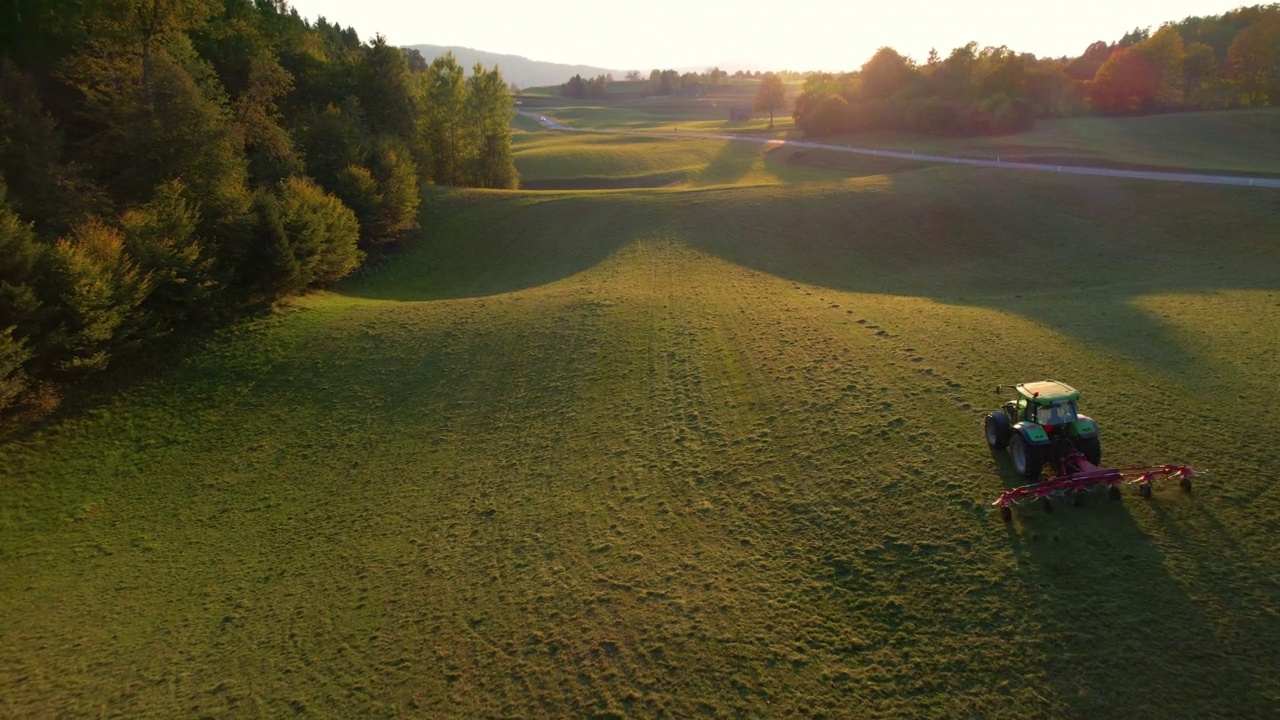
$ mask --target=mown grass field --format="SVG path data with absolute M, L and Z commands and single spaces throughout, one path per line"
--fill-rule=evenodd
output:
M 1280 704 L 1280 383 L 1280 197 L 1271 191 L 913 165 L 863 166 L 823 174 L 760 146 L 677 140 L 614 143 L 522 129 L 518 160 L 527 181 L 619 177 L 675 177 L 656 186 L 614 190 L 427 191 L 422 237 L 385 269 L 219 334 L 184 357 L 140 367 L 44 426 L 0 446 L 0 712 L 4 717 L 1153 717 L 1273 717 Z M 1182 462 L 1207 471 L 1190 497 L 1173 487 L 1047 514 L 1027 507 L 1005 526 L 988 505 L 1013 478 L 1006 461 L 987 452 L 979 424 L 997 383 L 1046 377 L 1074 383 L 1103 430 L 1104 459 L 1121 463 Z M 739 169 L 696 179 L 724 153 Z
M 909 152 L 1012 161 L 1161 170 L 1172 169 L 1212 173 L 1274 176 L 1280 173 L 1280 144 L 1274 141 L 1280 134 L 1280 111 L 1273 108 L 1186 113 L 1117 119 L 1090 117 L 1039 120 L 1031 131 L 1007 136 L 959 138 L 922 136 L 902 133 L 871 133 L 823 138 L 818 141 Z
M 768 112 L 755 113 L 749 120 L 730 120 L 728 107 L 733 105 L 751 108 L 751 97 L 741 101 L 705 98 L 656 98 L 632 101 L 605 106 L 583 104 L 579 101 L 568 101 L 547 109 L 548 113 L 574 127 L 584 129 L 611 129 L 704 132 L 747 134 L 765 134 L 783 137 L 796 128 L 788 111 L 775 111 L 773 129 L 769 128 Z

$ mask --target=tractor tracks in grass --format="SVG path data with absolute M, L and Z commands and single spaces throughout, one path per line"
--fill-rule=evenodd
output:
M 851 323 L 859 327 L 885 347 L 898 365 L 908 369 L 920 378 L 922 383 L 933 386 L 949 403 L 961 411 L 979 418 L 984 414 L 984 410 L 971 402 L 964 392 L 962 383 L 930 366 L 926 357 L 914 346 L 905 341 L 905 336 L 893 332 L 856 310 L 843 307 L 840 302 L 815 293 L 815 289 L 793 284 L 793 289 L 825 306 L 833 312 L 847 317 Z

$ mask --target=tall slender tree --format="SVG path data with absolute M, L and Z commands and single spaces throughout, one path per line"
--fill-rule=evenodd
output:
M 433 154 L 435 163 L 433 178 L 436 183 L 444 185 L 463 185 L 466 159 L 472 152 L 472 133 L 468 122 L 465 72 L 451 52 L 434 59 L 425 75 L 427 106 L 426 140 Z
M 753 102 L 753 110 L 758 111 L 767 110 L 770 114 L 769 129 L 774 128 L 774 110 L 784 110 L 786 106 L 785 88 L 780 77 L 773 73 L 768 73 L 762 78 Z
M 472 125 L 477 132 L 477 149 L 472 158 L 472 170 L 469 174 L 474 184 L 480 187 L 508 189 L 516 187 L 518 180 L 512 149 L 511 117 L 513 109 L 513 102 L 501 73 L 496 66 L 490 71 L 477 62 L 468 81 L 468 109 Z

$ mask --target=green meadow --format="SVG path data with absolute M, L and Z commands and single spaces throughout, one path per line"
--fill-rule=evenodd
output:
M 1157 170 L 1176 170 L 1228 174 L 1270 176 L 1280 175 L 1280 144 L 1274 141 L 1280 133 L 1280 114 L 1273 109 L 1253 109 L 1228 112 L 1196 112 L 1128 118 L 1080 117 L 1040 120 L 1032 130 L 1010 136 L 955 138 L 922 136 L 888 132 L 825 138 L 821 141 L 890 150 L 1009 161 Z
M 0 717 L 1037 717 L 1266 718 L 1280 709 L 1280 386 L 1280 197 L 1274 190 L 1136 181 L 841 157 L 724 140 L 555 133 L 518 119 L 516 157 L 526 188 L 519 191 L 424 189 L 423 228 L 397 258 L 338 286 L 214 334 L 182 353 L 136 358 L 50 420 L 0 443 Z M 980 420 L 1000 403 L 994 385 L 1046 378 L 1072 383 L 1101 427 L 1104 464 L 1186 463 L 1203 472 L 1190 496 L 1169 483 L 1145 501 L 1130 489 L 1118 503 L 1097 492 L 1081 507 L 1019 507 L 1006 525 L 989 504 L 1016 479 L 1006 459 L 987 451 Z M 1001 142 L 1149 165 L 1276 173 L 1274 118 L 1227 113 L 1134 120 L 1068 120 Z M 605 127 L 618 108 L 550 116 Z M 1258 131 L 1204 136 L 1200 128 L 1235 124 Z

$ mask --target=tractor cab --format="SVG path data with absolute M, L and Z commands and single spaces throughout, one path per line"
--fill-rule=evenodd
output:
M 1050 380 L 1014 385 L 1018 398 L 1011 403 L 1013 407 L 1010 419 L 1013 423 L 1028 422 L 1052 428 L 1072 424 L 1079 419 L 1076 401 L 1079 399 L 1080 392 L 1061 382 Z

